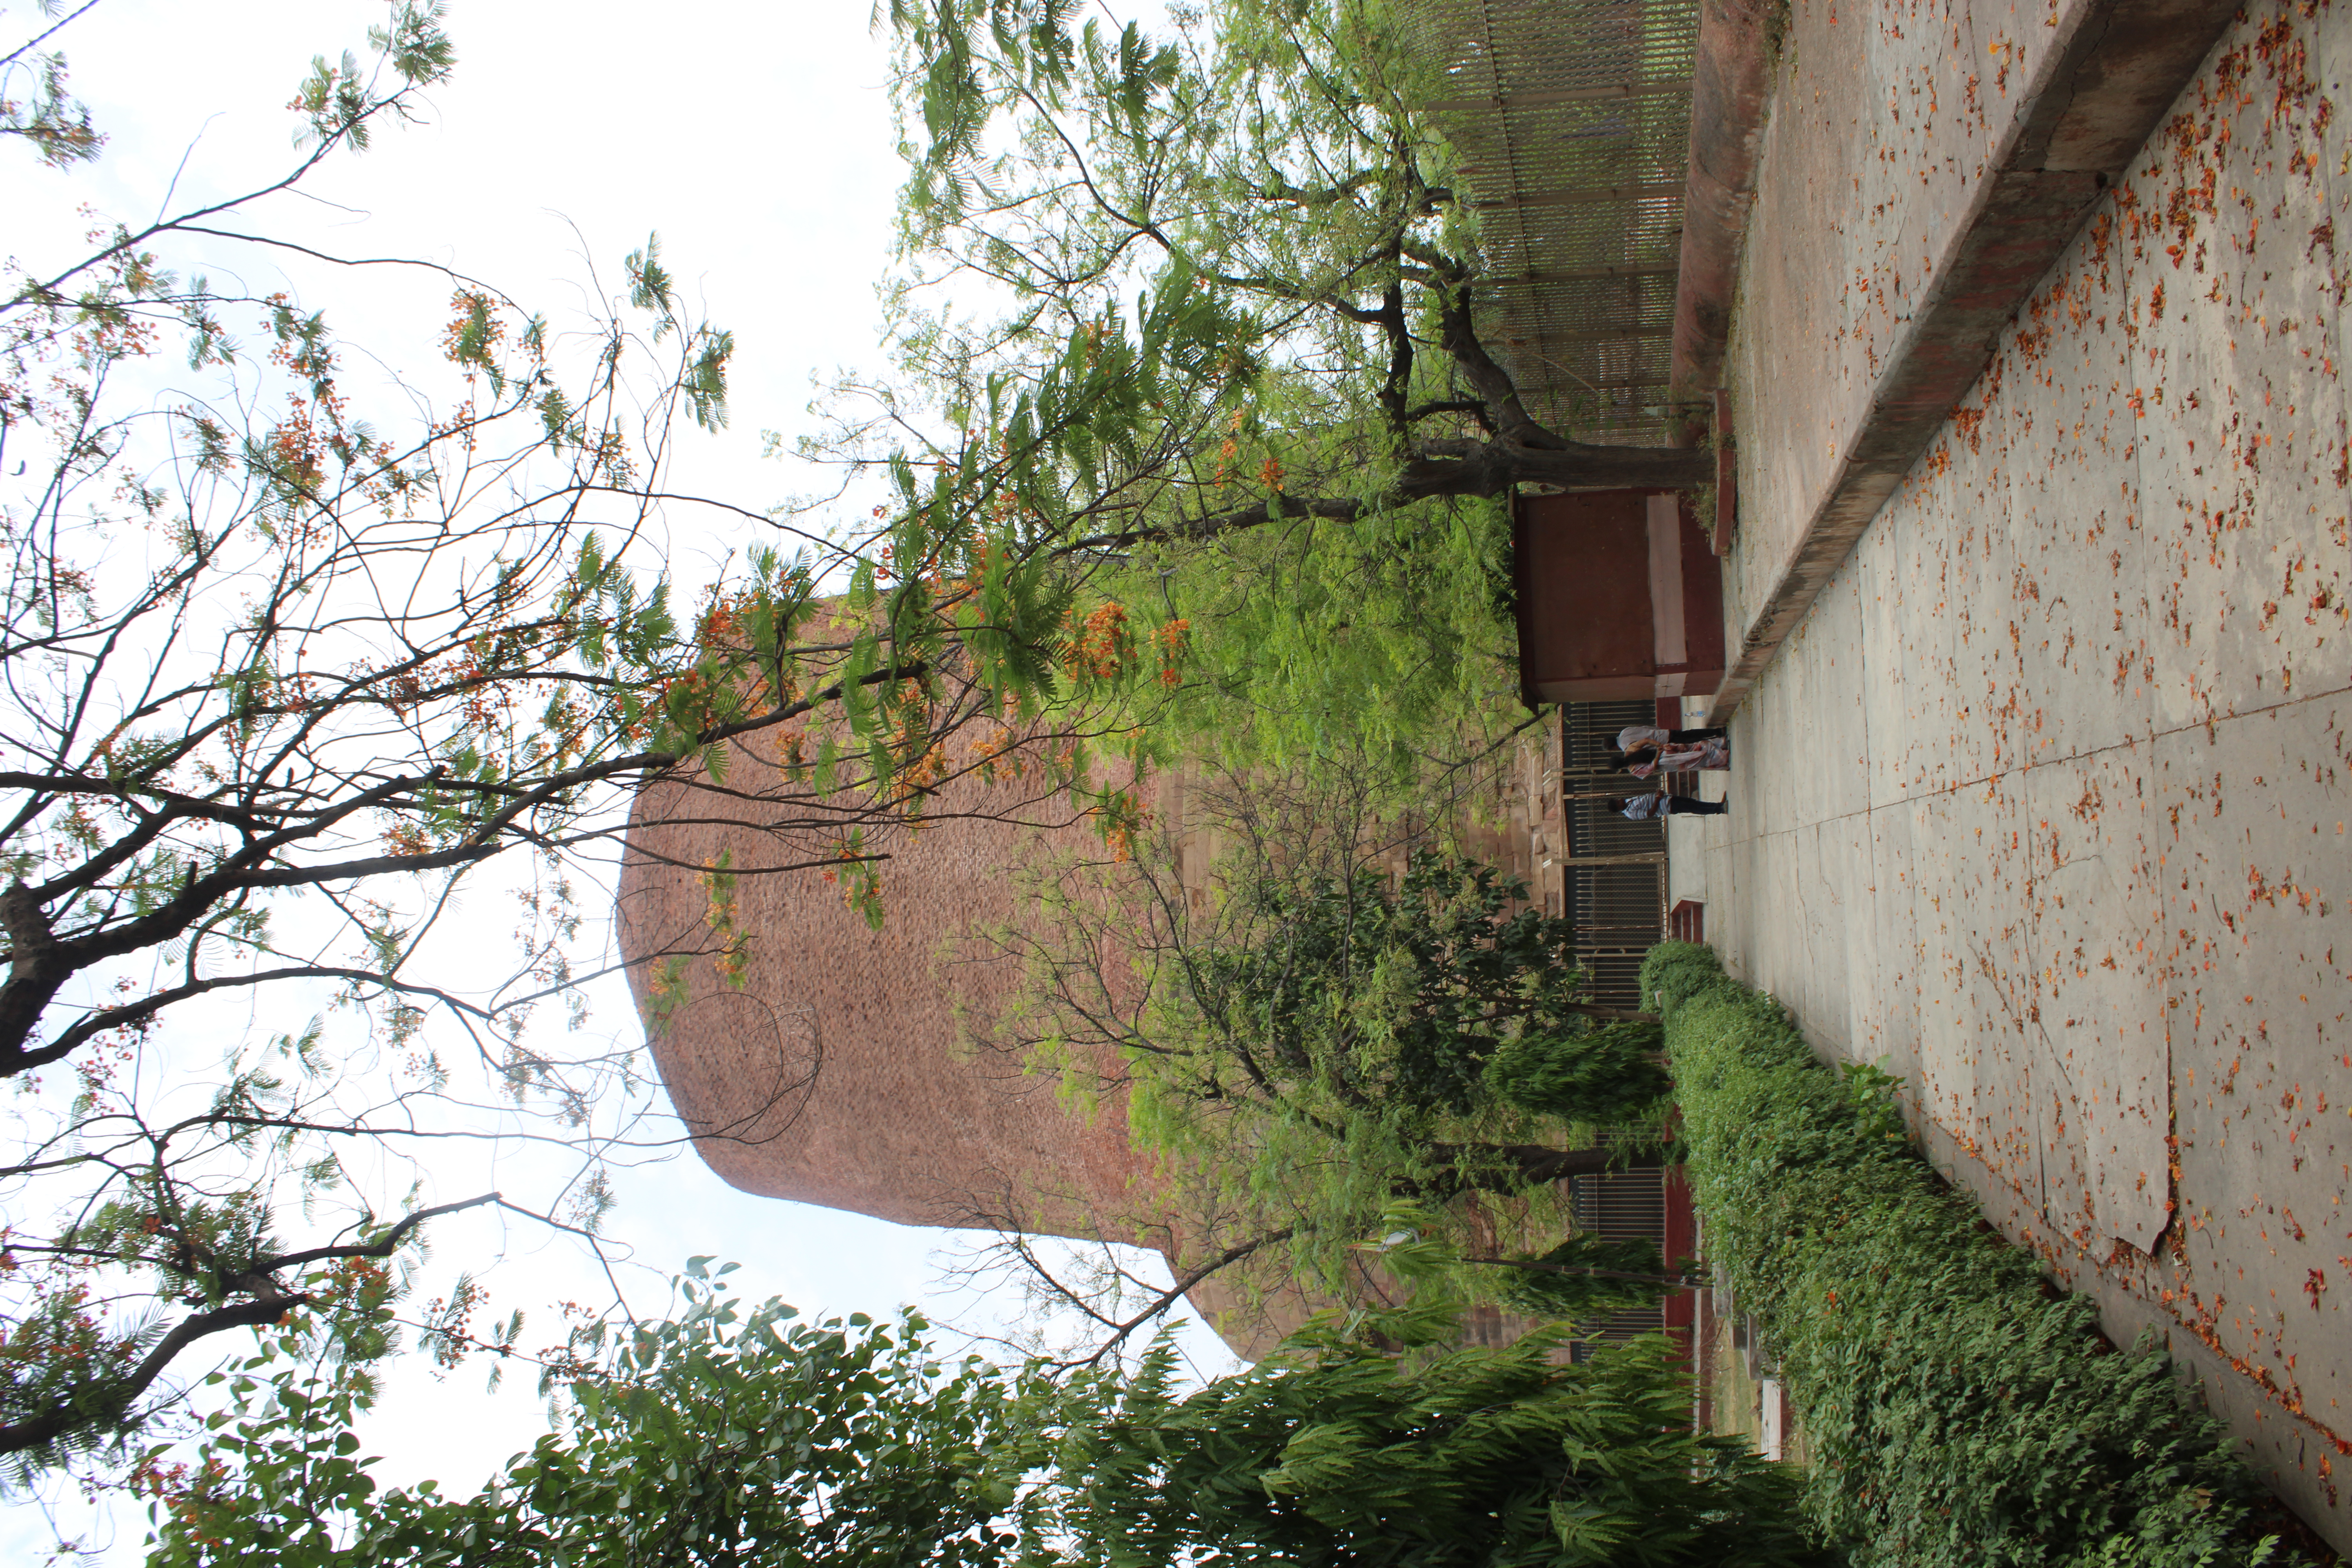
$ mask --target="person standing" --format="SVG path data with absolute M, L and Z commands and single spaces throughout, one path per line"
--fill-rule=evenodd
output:
M 1658 726 L 1628 725 L 1618 732 L 1614 750 L 1624 754 L 1644 745 L 1664 746 L 1669 744 L 1721 740 L 1727 742 L 1728 731 L 1725 726 L 1672 730 Z
M 1630 820 L 1645 820 L 1670 815 L 1723 815 L 1727 813 L 1728 800 L 1713 802 L 1658 793 L 1645 793 L 1629 797 L 1613 797 L 1606 803 Z
M 1700 770 L 1727 771 L 1730 765 L 1727 740 L 1717 739 L 1702 742 L 1667 745 L 1653 757 L 1639 763 L 1629 763 L 1624 770 L 1638 778 L 1647 778 L 1661 771 L 1673 773 Z

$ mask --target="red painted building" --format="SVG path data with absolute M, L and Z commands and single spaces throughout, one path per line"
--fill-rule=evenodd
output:
M 1727 667 L 1720 563 L 1685 492 L 1612 490 L 1520 498 L 1514 510 L 1514 568 L 1523 698 L 1531 707 L 1542 703 L 1713 695 Z

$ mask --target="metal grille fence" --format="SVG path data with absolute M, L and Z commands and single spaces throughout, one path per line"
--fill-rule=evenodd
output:
M 1563 863 L 1564 914 L 1574 925 L 1578 963 L 1588 973 L 1588 995 L 1611 1006 L 1639 1006 L 1638 970 L 1649 948 L 1664 938 L 1666 911 L 1666 837 L 1664 819 L 1628 820 L 1597 799 L 1578 796 L 1613 778 L 1630 794 L 1649 786 L 1608 772 L 1609 747 L 1622 726 L 1654 723 L 1655 708 L 1649 700 L 1563 705 L 1560 754 L 1567 855 Z
M 1654 723 L 1656 705 L 1648 700 L 1562 705 L 1559 752 L 1568 851 L 1565 867 L 1566 911 L 1574 926 L 1578 963 L 1588 973 L 1587 995 L 1607 1005 L 1640 1006 L 1639 968 L 1647 951 L 1664 935 L 1667 895 L 1666 837 L 1664 819 L 1627 820 L 1591 795 L 1607 780 L 1622 783 L 1627 794 L 1642 785 L 1611 771 L 1614 738 L 1624 726 Z M 1663 1170 L 1652 1167 L 1570 1179 L 1570 1207 L 1574 1231 L 1608 1239 L 1643 1238 L 1665 1251 L 1666 1205 Z M 1585 1330 L 1571 1346 L 1571 1358 L 1581 1362 L 1597 1347 L 1662 1331 L 1666 1322 L 1664 1305 L 1618 1313 Z
M 1575 1233 L 1610 1240 L 1638 1238 L 1652 1241 L 1664 1254 L 1666 1211 L 1663 1170 L 1652 1167 L 1570 1179 L 1570 1206 Z M 1596 1345 L 1618 1343 L 1663 1330 L 1665 1320 L 1664 1305 L 1617 1313 L 1583 1331 L 1571 1350 L 1572 1360 L 1582 1361 Z
M 1457 175 L 1478 216 L 1485 262 L 1482 338 L 1512 372 L 1538 416 L 1581 441 L 1666 445 L 1665 399 L 1688 153 L 1690 101 L 1698 17 L 1696 0 L 1418 0 L 1409 13 L 1444 80 L 1430 109 L 1459 158 Z

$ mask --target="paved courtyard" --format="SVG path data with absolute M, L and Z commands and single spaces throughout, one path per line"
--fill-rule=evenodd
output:
M 2352 205 L 2352 139 L 2326 107 L 2352 59 L 2352 16 L 2258 8 L 2231 32 L 2174 118 L 2009 327 L 1991 368 L 1822 592 L 1735 715 L 1729 816 L 1672 823 L 1677 897 L 1704 897 L 1708 935 L 1736 971 L 1789 1004 L 1820 1047 L 1895 1072 L 1937 1162 L 2070 1284 L 2095 1294 L 2117 1339 L 2154 1329 L 2191 1368 L 2296 1505 L 2343 1540 L 2342 1469 L 2352 1457 L 2352 542 L 2346 523 L 2352 403 L 2340 375 L 2347 332 L 2336 221 Z

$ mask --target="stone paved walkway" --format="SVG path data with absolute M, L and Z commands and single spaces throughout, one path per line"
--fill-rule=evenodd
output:
M 1974 394 L 1865 534 L 1736 715 L 1730 816 L 1672 823 L 1679 895 L 1706 897 L 1708 934 L 1737 971 L 1790 1004 L 1820 1046 L 1902 1076 L 1930 1151 L 2003 1228 L 2099 1300 L 2116 1338 L 2154 1328 L 2185 1359 L 2294 1503 L 2342 1543 L 2351 1534 L 2338 1488 L 2352 1442 L 2352 542 L 2346 524 L 2352 397 L 2339 377 L 2347 332 L 2336 220 L 2352 207 L 2352 138 L 2325 100 L 2351 106 L 2352 16 L 2253 7 L 2180 103 L 2181 113 L 2035 293 Z

